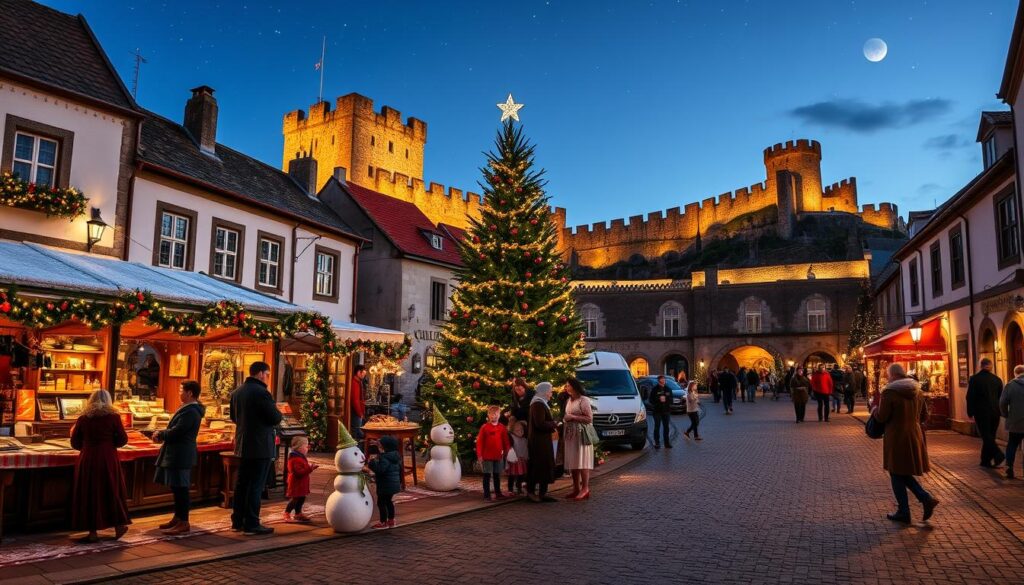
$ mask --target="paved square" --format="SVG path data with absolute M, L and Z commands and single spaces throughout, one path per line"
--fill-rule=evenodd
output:
M 831 423 L 793 423 L 789 401 L 735 404 L 736 414 L 727 418 L 709 401 L 702 444 L 678 438 L 674 449 L 655 451 L 626 470 L 596 482 L 592 501 L 538 505 L 523 502 L 409 527 L 130 578 L 135 583 L 354 583 L 927 583 L 1024 583 L 1024 482 L 1004 480 L 996 473 L 976 468 L 978 440 L 946 432 L 929 433 L 931 456 L 938 469 L 924 478 L 924 485 L 942 502 L 931 523 L 901 528 L 883 517 L 894 508 L 887 475 L 881 468 L 881 442 L 867 439 L 857 418 L 835 414 Z M 681 427 L 687 419 L 676 416 L 673 422 Z M 919 518 L 921 508 L 915 504 L 911 511 Z

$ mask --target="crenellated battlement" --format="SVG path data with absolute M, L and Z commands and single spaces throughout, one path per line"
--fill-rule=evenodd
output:
M 400 111 L 386 105 L 381 107 L 380 112 L 375 112 L 373 100 L 358 93 L 351 93 L 337 98 L 333 110 L 329 101 L 321 101 L 310 106 L 308 113 L 300 109 L 289 112 L 284 117 L 283 130 L 286 135 L 312 126 L 337 123 L 341 117 L 357 116 L 373 122 L 376 126 L 401 132 L 411 139 L 426 142 L 427 123 L 414 117 L 410 117 L 403 123 Z
M 852 213 L 858 213 L 857 190 L 856 177 L 851 177 L 829 185 L 823 189 L 821 206 L 823 211 L 827 211 L 831 210 Z
M 815 140 L 803 139 L 797 140 L 791 140 L 784 143 L 777 143 L 770 147 L 764 149 L 763 153 L 766 162 L 771 158 L 797 153 L 808 153 L 821 157 L 821 147 L 819 142 Z

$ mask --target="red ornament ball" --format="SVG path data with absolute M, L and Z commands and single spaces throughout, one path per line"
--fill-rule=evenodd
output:
M 537 324 L 539 327 L 544 327 L 545 324 L 543 320 L 539 320 L 538 319 Z
M 51 311 L 55 308 L 55 305 L 52 303 L 47 303 L 46 308 Z
M 506 180 L 507 184 L 513 184 L 513 180 L 511 177 Z
M 478 390 L 481 386 L 480 382 L 479 381 L 475 381 L 472 383 L 472 387 L 474 390 Z
M 450 352 L 452 356 L 458 356 L 460 352 L 459 348 L 455 347 L 451 348 Z
M 66 311 L 67 310 L 69 305 L 67 301 L 65 301 L 61 303 L 60 307 L 62 311 Z
M 517 290 L 515 294 L 519 297 L 523 297 L 525 295 L 525 291 L 521 290 Z
M 472 423 L 474 421 L 474 417 L 472 416 L 468 416 L 467 415 L 466 420 L 468 423 Z
M 482 253 L 478 255 L 480 260 L 485 260 L 486 258 L 486 256 Z
M 521 309 L 524 311 L 528 309 L 529 305 L 526 303 L 522 303 L 521 305 Z
M 475 319 L 470 321 L 470 325 L 471 327 L 475 327 L 479 324 L 477 320 L 476 321 Z
M 504 323 L 500 326 L 503 331 L 507 331 L 509 328 L 510 327 L 508 323 Z
M 507 201 L 503 199 L 499 201 L 499 204 L 503 206 L 507 204 Z
M 525 258 L 530 258 L 531 256 L 531 252 L 527 250 L 523 253 Z
M 534 259 L 535 263 L 536 264 L 541 264 L 542 260 L 540 257 L 538 257 Z
M 145 297 L 143 293 L 142 292 L 138 292 L 136 296 L 139 302 L 143 302 L 145 299 Z
M 497 230 L 497 226 L 493 224 L 492 223 L 489 227 L 489 228 L 491 231 L 495 231 Z
M 525 276 L 527 279 L 532 278 L 532 272 L 527 271 L 525 274 Z
M 518 228 L 511 228 L 510 233 L 513 235 L 518 235 L 519 231 Z
M 520 374 L 521 376 L 525 376 L 527 375 L 527 371 L 525 368 L 521 368 L 523 369 L 520 369 Z
M 559 318 L 559 322 L 563 324 L 567 323 L 568 322 L 568 318 L 564 316 L 563 316 Z
M 515 190 L 516 193 L 522 193 L 523 189 L 521 187 L 517 187 Z
M 10 303 L 5 301 L 6 302 L 0 303 L 0 312 L 7 313 L 12 309 L 10 308 L 12 308 Z
M 538 221 L 536 218 L 532 218 L 530 221 L 530 224 L 533 225 L 537 225 Z
M 460 315 L 459 314 L 458 311 L 454 310 L 453 309 L 450 313 L 451 317 L 456 318 Z
M 473 241 L 474 243 L 478 243 L 480 242 L 480 238 L 477 236 L 473 236 Z
M 560 281 L 563 283 L 565 283 L 567 282 L 567 278 L 565 277 L 561 277 Z
M 443 383 L 439 381 L 435 383 L 435 388 L 438 389 L 442 389 L 443 387 Z

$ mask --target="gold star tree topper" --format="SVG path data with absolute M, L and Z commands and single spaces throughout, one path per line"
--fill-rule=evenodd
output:
M 515 103 L 511 94 L 509 94 L 506 102 L 497 104 L 497 107 L 502 111 L 501 122 L 504 122 L 506 119 L 511 118 L 517 122 L 520 122 L 518 112 L 524 105 Z

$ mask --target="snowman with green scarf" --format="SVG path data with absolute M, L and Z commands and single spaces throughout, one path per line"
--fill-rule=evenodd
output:
M 366 528 L 372 518 L 373 500 L 368 485 L 367 476 L 362 471 L 365 464 L 365 456 L 343 424 L 339 423 L 339 442 L 334 461 L 339 474 L 334 481 L 335 490 L 327 499 L 325 510 L 327 520 L 334 531 L 340 533 L 359 532 Z
M 430 459 L 426 464 L 424 470 L 424 479 L 429 488 L 436 491 L 451 491 L 457 488 L 461 479 L 461 468 L 454 443 L 456 436 L 453 428 L 435 405 L 433 411 L 432 426 L 430 434 L 430 438 L 434 445 L 430 451 Z

